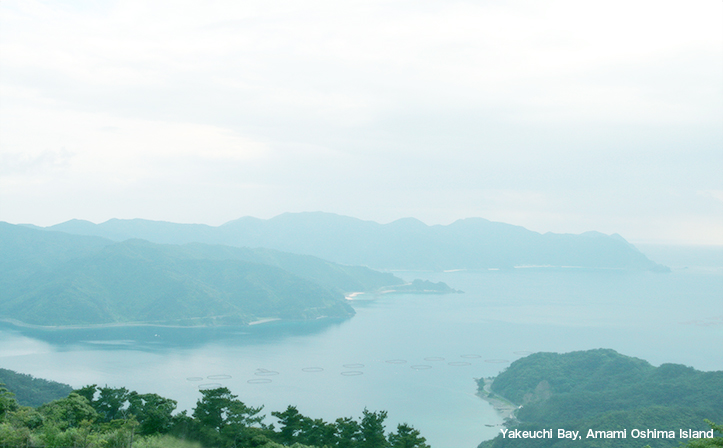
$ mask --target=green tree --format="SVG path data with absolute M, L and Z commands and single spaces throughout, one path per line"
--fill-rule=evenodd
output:
M 71 428 L 80 426 L 83 421 L 92 422 L 96 421 L 99 417 L 97 411 L 89 404 L 87 399 L 75 393 L 72 393 L 66 398 L 47 403 L 39 407 L 38 410 L 42 415 L 54 425 L 61 429 Z
M 336 440 L 336 425 L 327 423 L 322 419 L 312 419 L 304 416 L 301 426 L 302 428 L 297 441 L 304 444 L 315 446 L 330 446 L 334 444 Z
M 14 397 L 14 394 L 5 388 L 3 384 L 0 384 L 0 421 L 4 420 L 6 413 L 12 411 L 17 410 L 18 406 L 17 402 Z
M 95 395 L 98 388 L 96 384 L 88 385 L 78 389 L 72 391 L 77 394 L 86 398 L 89 404 L 93 405 L 95 400 Z
M 17 427 L 8 423 L 2 422 L 4 423 L 0 423 L 0 446 L 7 447 L 16 447 L 29 446 L 30 442 L 30 429 L 23 427 Z
M 118 388 L 111 388 L 107 386 L 99 389 L 99 398 L 91 403 L 103 420 L 107 422 L 116 419 L 124 419 L 128 417 L 125 413 L 129 395 L 129 391 L 124 387 Z
M 357 447 L 362 439 L 361 427 L 357 421 L 348 417 L 343 418 L 339 418 L 335 421 L 337 438 L 336 448 L 352 448 Z
M 196 431 L 197 438 L 207 445 L 218 445 L 239 446 L 248 435 L 247 429 L 253 425 L 259 425 L 264 417 L 258 415 L 263 407 L 249 407 L 242 402 L 225 387 L 200 391 L 203 396 L 198 401 L 193 413 L 193 417 L 198 427 Z
M 8 413 L 6 417 L 6 421 L 15 427 L 24 427 L 32 430 L 41 427 L 44 423 L 45 420 L 42 414 L 35 409 L 31 407 L 19 406 L 16 410 Z
M 420 432 L 407 424 L 403 423 L 398 425 L 396 433 L 389 433 L 389 442 L 392 448 L 431 448 L 426 443 L 426 439 L 421 436 Z
M 364 408 L 361 424 L 361 431 L 362 439 L 359 446 L 363 448 L 384 448 L 389 446 L 388 442 L 385 436 L 385 432 L 384 421 L 387 417 L 387 411 L 371 412 Z
M 723 447 L 723 429 L 723 425 L 717 425 L 709 420 L 705 420 L 708 425 L 714 430 L 714 438 L 706 439 L 693 439 L 689 440 L 685 446 L 687 448 L 706 448 Z M 715 433 L 719 433 L 716 438 Z
M 263 416 L 257 416 L 263 407 L 255 408 L 247 406 L 242 402 L 237 399 L 237 396 L 232 394 L 228 388 L 223 387 L 201 391 L 203 397 L 197 401 L 197 405 L 193 412 L 193 417 L 202 425 L 215 430 L 220 431 L 226 426 L 234 424 L 238 425 L 247 426 L 260 423 L 263 419 Z
M 280 429 L 279 436 L 279 441 L 285 444 L 291 444 L 296 441 L 296 438 L 302 428 L 302 424 L 304 416 L 300 414 L 295 406 L 288 406 L 284 412 L 273 411 L 271 414 L 279 420 Z
M 135 417 L 139 423 L 138 434 L 157 434 L 166 433 L 171 429 L 173 422 L 173 412 L 176 408 L 177 404 L 175 400 L 165 398 L 155 394 L 139 394 L 136 392 L 131 392 L 128 396 L 129 405 L 127 412 Z

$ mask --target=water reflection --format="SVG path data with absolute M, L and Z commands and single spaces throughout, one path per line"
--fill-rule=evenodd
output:
M 348 319 L 335 319 L 328 318 L 311 321 L 287 322 L 274 321 L 262 324 L 243 327 L 176 327 L 154 326 L 108 326 L 88 328 L 45 328 L 17 326 L 7 322 L 0 322 L 0 332 L 24 336 L 28 346 L 27 350 L 36 351 L 40 341 L 51 345 L 54 351 L 75 350 L 79 345 L 88 350 L 117 350 L 165 351 L 171 349 L 193 349 L 213 343 L 228 345 L 259 345 L 268 344 L 272 345 L 290 337 L 320 335 L 338 326 Z
M 117 327 L 61 330 L 21 328 L 0 324 L 0 362 L 4 367 L 77 386 L 96 383 L 154 393 L 178 400 L 179 409 L 192 409 L 200 395 L 199 388 L 220 383 L 253 407 L 264 405 L 267 412 L 283 410 L 293 404 L 305 415 L 332 420 L 344 416 L 359 416 L 364 408 L 389 411 L 388 428 L 405 421 L 414 424 L 435 448 L 473 447 L 483 440 L 495 436 L 500 418 L 489 405 L 475 396 L 475 378 L 494 376 L 516 359 L 533 352 L 612 348 L 624 354 L 644 358 L 652 363 L 675 362 L 703 369 L 723 369 L 723 348 L 709 343 L 720 338 L 721 325 L 684 325 L 692 320 L 718 323 L 723 275 L 675 271 L 669 274 L 602 272 L 542 272 L 524 269 L 511 271 L 410 274 L 412 278 L 443 281 L 467 294 L 435 295 L 384 295 L 373 301 L 354 303 L 358 315 L 348 320 L 322 320 L 310 322 L 273 322 L 242 328 Z

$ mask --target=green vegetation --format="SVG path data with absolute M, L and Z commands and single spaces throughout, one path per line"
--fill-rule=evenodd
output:
M 277 425 L 264 423 L 261 407 L 247 406 L 226 388 L 204 390 L 190 415 L 185 411 L 174 414 L 177 402 L 154 394 L 141 394 L 122 388 L 99 387 L 91 385 L 72 392 L 66 397 L 46 403 L 36 408 L 19 405 L 9 390 L 0 386 L 0 446 L 15 447 L 152 448 L 219 448 L 255 447 L 280 448 L 288 446 L 296 448 L 430 448 L 418 431 L 406 424 L 399 424 L 396 432 L 386 434 L 384 423 L 387 416 L 386 412 L 372 412 L 365 409 L 360 419 L 340 418 L 333 422 L 310 418 L 299 413 L 295 407 L 289 406 L 284 412 L 271 412 L 278 421 Z
M 39 378 L 35 378 L 30 375 L 26 374 L 17 373 L 11 370 L 0 368 L 0 384 L 6 385 L 9 390 L 12 390 L 19 405 L 37 407 L 47 402 L 67 396 L 72 390 L 71 386 L 64 384 Z
M 0 223 L 0 287 L 3 291 L 3 300 L 0 304 L 0 317 L 38 325 L 76 325 L 122 323 L 143 323 L 185 325 L 239 325 L 266 318 L 307 319 L 350 316 L 355 313 L 343 297 L 344 292 L 367 292 L 404 282 L 395 276 L 358 266 L 343 266 L 310 256 L 298 255 L 263 249 L 251 249 L 193 244 L 181 246 L 156 244 L 141 240 L 130 240 L 119 243 L 96 237 L 77 236 Z
M 708 448 L 723 447 L 723 437 L 715 437 L 713 438 L 707 438 L 693 439 L 689 440 L 685 447 L 688 448 Z M 709 426 L 715 433 L 719 434 L 723 434 L 723 425 L 717 425 L 709 420 L 706 419 L 706 422 Z
M 537 353 L 516 361 L 495 379 L 491 388 L 493 393 L 521 406 L 508 424 L 510 429 L 533 430 L 553 428 L 554 438 L 526 440 L 525 446 L 540 447 L 592 446 L 599 447 L 638 447 L 646 443 L 653 447 L 677 446 L 682 440 L 678 438 L 680 429 L 706 430 L 705 418 L 723 422 L 723 371 L 703 372 L 677 364 L 665 364 L 655 367 L 640 359 L 624 356 L 612 350 L 599 349 L 564 354 Z M 629 434 L 634 428 L 675 431 L 676 438 L 635 439 Z M 625 439 L 585 439 L 589 429 L 596 431 L 613 431 L 627 429 L 628 433 Z M 498 437 L 479 446 L 493 448 L 512 446 L 517 440 Z M 582 440 L 573 441 L 557 438 L 556 430 L 560 428 L 580 432 Z
M 433 282 L 426 280 L 415 279 L 410 283 L 387 288 L 383 288 L 380 292 L 410 293 L 437 294 L 462 293 L 462 291 L 456 290 L 450 287 L 444 282 Z

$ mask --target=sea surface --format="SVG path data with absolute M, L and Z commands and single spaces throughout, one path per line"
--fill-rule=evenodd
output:
M 723 270 L 719 267 L 676 267 L 668 274 L 606 270 L 547 268 L 443 272 L 394 272 L 407 280 L 419 278 L 445 282 L 465 294 L 432 295 L 410 294 L 361 295 L 353 302 L 357 315 L 344 321 L 272 322 L 244 328 L 195 328 L 123 327 L 53 330 L 0 326 L 0 366 L 79 387 L 89 384 L 123 387 L 143 393 L 153 392 L 179 401 L 179 409 L 191 409 L 200 396 L 199 387 L 226 386 L 248 405 L 263 406 L 266 416 L 294 404 L 306 416 L 331 420 L 344 416 L 359 417 L 364 409 L 388 411 L 387 430 L 392 432 L 401 421 L 415 426 L 434 448 L 471 448 L 497 434 L 502 421 L 490 405 L 476 396 L 475 378 L 494 376 L 515 360 L 536 351 L 564 352 L 609 347 L 624 354 L 645 359 L 653 364 L 678 363 L 704 370 L 723 370 Z

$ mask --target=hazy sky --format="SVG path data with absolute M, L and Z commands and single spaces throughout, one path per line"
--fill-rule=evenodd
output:
M 0 1 L 0 220 L 48 225 L 75 218 L 101 222 L 114 217 L 219 224 L 245 215 L 268 218 L 286 211 L 326 211 L 383 222 L 413 215 L 429 224 L 444 224 L 473 215 L 520 225 L 538 231 L 620 233 L 630 241 L 723 244 L 723 0 L 659 1 L 373 1 L 62 1 Z

